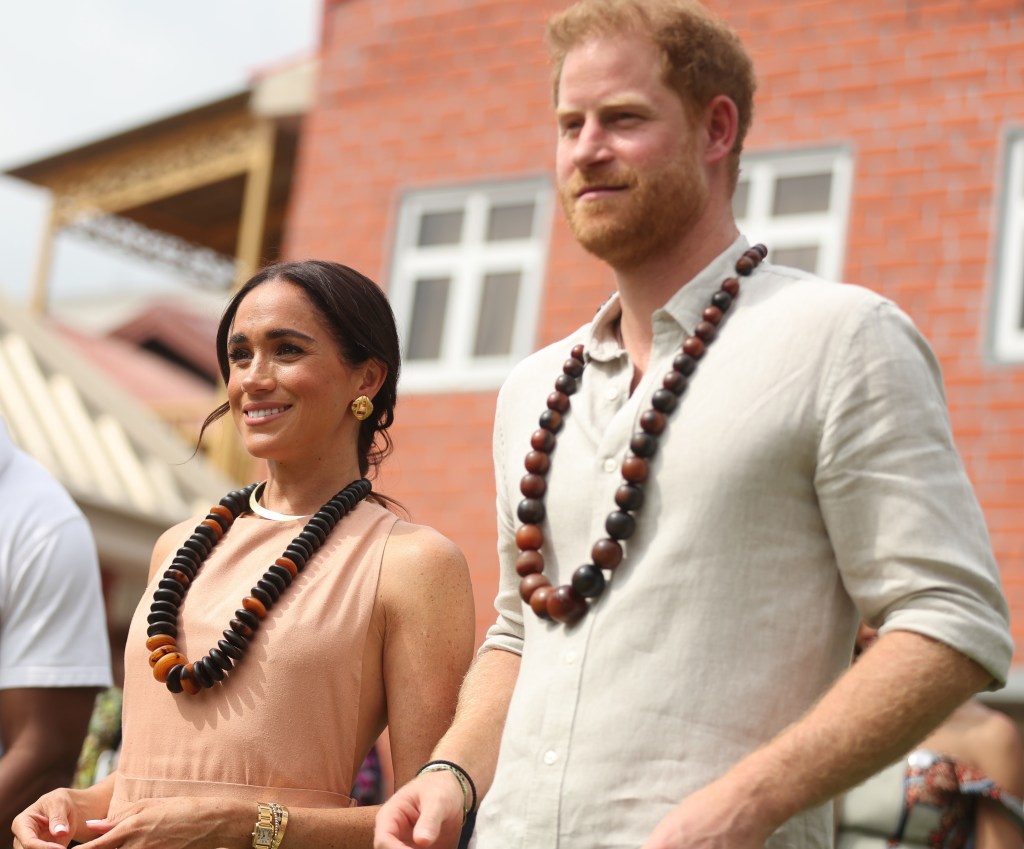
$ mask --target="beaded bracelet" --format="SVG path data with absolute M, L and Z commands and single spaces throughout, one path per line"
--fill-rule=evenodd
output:
M 274 837 L 271 849 L 279 849 L 283 840 L 289 817 L 288 810 L 284 806 L 274 803 L 269 803 L 274 815 Z
M 450 761 L 444 760 L 432 760 L 422 766 L 416 776 L 435 771 L 447 771 L 453 774 L 459 782 L 463 792 L 463 823 L 471 813 L 475 811 L 478 799 L 475 785 L 468 773 L 460 766 Z

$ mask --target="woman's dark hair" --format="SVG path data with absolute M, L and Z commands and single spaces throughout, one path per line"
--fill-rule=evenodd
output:
M 376 360 L 386 368 L 386 378 L 373 399 L 373 414 L 361 423 L 357 447 L 360 472 L 366 478 L 392 451 L 392 442 L 387 430 L 393 422 L 400 366 L 400 346 L 394 316 L 386 296 L 373 281 L 351 268 L 338 263 L 318 260 L 307 261 L 279 263 L 264 268 L 246 282 L 231 299 L 223 313 L 217 330 L 216 351 L 221 375 L 226 385 L 230 370 L 227 342 L 239 305 L 252 290 L 270 280 L 284 280 L 301 288 L 329 328 L 346 363 L 356 367 L 369 360 Z M 224 402 L 205 419 L 200 432 L 200 442 L 205 429 L 229 411 L 229 405 Z

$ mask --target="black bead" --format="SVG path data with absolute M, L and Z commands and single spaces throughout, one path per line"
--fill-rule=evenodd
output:
M 605 525 L 606 530 L 610 537 L 616 540 L 621 540 L 630 538 L 635 530 L 635 520 L 633 516 L 626 512 L 622 511 L 614 511 L 608 515 Z
M 172 566 L 180 559 L 189 565 L 193 570 L 197 570 L 201 565 L 205 558 L 200 556 L 200 554 L 193 548 L 182 547 L 177 550 Z
M 264 577 L 257 581 L 256 587 L 263 591 L 271 600 L 272 602 L 276 602 L 280 596 L 281 588 L 274 580 L 268 580 L 266 574 Z
M 179 554 L 172 559 L 170 567 L 177 569 L 187 574 L 192 578 L 198 570 L 196 563 L 188 557 Z
M 293 544 L 298 543 L 306 543 L 310 548 L 310 557 L 318 550 L 322 543 L 322 541 L 316 532 L 311 530 L 303 530 L 293 542 Z
M 236 618 L 248 625 L 253 631 L 257 630 L 260 625 L 260 621 L 259 617 L 251 611 L 244 608 L 240 608 L 235 611 Z
M 517 510 L 518 519 L 525 524 L 538 524 L 544 520 L 545 514 L 545 509 L 544 502 L 540 499 L 524 499 L 519 502 Z
M 211 547 L 216 544 L 219 539 L 219 537 L 214 529 L 209 526 L 204 524 L 201 524 L 196 527 L 196 534 L 202 535 L 208 539 L 211 545 Z
M 162 578 L 158 584 L 158 589 L 167 590 L 178 594 L 179 597 L 183 597 L 185 593 L 184 586 L 179 581 L 169 578 Z
M 226 641 L 241 651 L 245 651 L 248 646 L 248 639 L 233 629 L 228 629 L 223 632 L 223 636 Z
M 312 543 L 308 540 L 303 538 L 302 533 L 289 544 L 288 549 L 296 549 L 302 552 L 305 560 L 310 559 L 316 549 Z
M 284 556 L 292 560 L 299 571 L 303 570 L 306 564 L 308 557 L 305 550 L 294 545 L 289 545 L 284 552 Z
M 241 660 L 244 654 L 244 650 L 224 639 L 218 640 L 218 648 L 227 656 L 235 660 Z M 226 632 L 237 636 L 234 632 Z
M 656 452 L 660 441 L 655 437 L 645 432 L 641 431 L 633 435 L 630 441 L 630 449 L 634 455 L 644 458 L 652 457 Z
M 254 633 L 254 629 L 250 628 L 248 624 L 237 618 L 232 618 L 229 622 L 230 629 L 241 636 L 247 639 L 252 637 Z
M 216 681 L 222 681 L 225 677 L 224 670 L 208 656 L 203 658 L 199 661 L 202 665 L 203 669 Z
M 692 375 L 696 368 L 697 360 L 690 355 L 680 352 L 674 357 L 672 366 L 674 370 L 686 376 Z
M 231 528 L 231 522 L 226 518 L 218 513 L 213 513 L 211 512 L 205 517 L 206 519 L 216 521 L 225 533 Z
M 193 662 L 192 666 L 193 672 L 196 682 L 205 688 L 211 688 L 214 683 L 214 679 L 205 662 L 205 658 Z
M 165 610 L 151 610 L 147 617 L 148 624 L 155 624 L 159 622 L 164 622 L 172 624 L 177 624 L 177 612 L 169 612 Z
M 327 536 L 327 532 L 322 528 L 317 525 L 313 524 L 311 519 L 306 525 L 302 532 L 302 536 L 310 540 L 317 548 L 323 544 Z
M 173 693 L 179 693 L 183 691 L 183 687 L 181 683 L 181 677 L 182 671 L 186 668 L 181 664 L 177 664 L 171 668 L 167 675 L 166 684 L 167 688 Z
M 273 605 L 275 599 L 270 596 L 270 594 L 258 586 L 251 587 L 250 593 L 252 597 L 258 600 L 268 609 Z
M 167 635 L 176 638 L 178 634 L 177 623 L 163 622 L 157 622 L 147 626 L 147 636 L 151 637 L 159 635 Z
M 315 528 L 322 531 L 324 539 L 328 536 L 333 529 L 335 522 L 328 516 L 321 512 L 317 512 L 309 521 L 306 526 L 312 529 Z M 321 545 L 323 540 L 322 538 Z
M 273 580 L 275 577 L 282 582 L 283 586 L 281 588 L 282 592 L 292 582 L 292 575 L 290 571 L 279 565 L 273 564 L 267 570 L 265 577 L 269 580 Z M 290 556 L 286 550 L 286 556 Z
M 678 396 L 683 394 L 688 386 L 688 378 L 684 375 L 672 368 L 664 377 L 662 382 L 662 386 Z
M 556 433 L 562 428 L 563 422 L 563 417 L 561 413 L 556 410 L 546 409 L 539 417 L 538 423 L 540 427 L 550 431 Z
M 179 605 L 182 597 L 180 593 L 161 588 L 155 591 L 153 595 L 154 600 L 168 602 L 177 606 Z
M 644 502 L 644 493 L 642 488 L 634 484 L 621 484 L 616 491 L 614 498 L 615 502 L 622 510 L 635 511 L 640 509 Z
M 678 397 L 671 391 L 662 388 L 655 391 L 652 396 L 651 403 L 654 409 L 667 414 L 672 412 L 678 404 Z
M 713 295 L 710 302 L 724 313 L 728 310 L 732 303 L 733 299 L 728 293 L 720 290 Z
M 571 375 L 563 373 L 556 378 L 555 383 L 556 390 L 560 391 L 567 395 L 573 395 L 577 390 L 577 380 Z
M 177 616 L 178 609 L 178 605 L 162 601 L 154 601 L 151 605 L 151 610 L 153 613 L 160 612 L 170 613 Z
M 201 563 L 205 559 L 209 552 L 209 546 L 192 536 L 185 540 L 182 546 L 182 551 L 189 551 L 194 552 L 198 559 L 197 563 Z
M 230 656 L 219 648 L 211 648 L 208 655 L 213 664 L 225 671 L 229 671 L 234 667 Z
M 595 598 L 601 595 L 605 588 L 606 581 L 602 571 L 595 564 L 586 564 L 575 570 L 571 582 L 573 590 L 579 595 L 585 598 Z
M 341 502 L 340 506 L 344 509 L 345 513 L 349 512 L 357 501 L 355 497 L 347 488 L 341 492 L 335 497 Z
M 334 504 L 333 500 L 326 503 L 319 512 L 324 515 L 325 520 L 332 522 L 332 526 L 342 519 L 343 512 Z

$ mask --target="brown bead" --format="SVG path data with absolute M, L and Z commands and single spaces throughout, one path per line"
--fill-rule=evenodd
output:
M 622 465 L 622 472 L 623 478 L 631 483 L 641 483 L 646 480 L 649 474 L 649 466 L 648 461 L 640 457 L 630 456 L 625 459 Z
M 572 348 L 571 353 L 572 358 L 581 362 L 583 361 L 585 352 L 585 348 L 583 344 L 578 344 Z
M 275 564 L 280 566 L 290 572 L 293 578 L 297 576 L 298 572 L 298 569 L 296 565 L 290 558 L 282 556 L 275 560 Z
M 214 532 L 218 539 L 223 535 L 223 528 L 218 521 L 211 519 L 204 519 L 200 524 L 210 527 Z
M 664 377 L 662 382 L 664 387 L 677 395 L 681 395 L 688 385 L 688 378 L 681 373 L 673 369 L 667 372 Z
M 515 562 L 515 566 L 517 573 L 521 578 L 531 574 L 542 572 L 544 567 L 544 558 L 538 551 L 532 550 L 528 550 L 520 553 Z
M 532 573 L 522 578 L 519 589 L 521 598 L 529 605 L 531 596 L 538 588 L 551 585 L 548 579 L 541 573 Z
M 705 350 L 704 342 L 696 336 L 691 336 L 686 338 L 682 346 L 683 351 L 695 359 L 699 359 L 703 354 Z
M 699 338 L 706 343 L 710 343 L 716 336 L 716 328 L 712 323 L 705 321 L 700 321 L 694 329 L 694 334 Z
M 702 315 L 703 319 L 715 325 L 719 325 L 723 317 L 723 312 L 718 307 L 711 305 L 704 310 Z
M 171 652 L 160 658 L 153 667 L 154 678 L 161 683 L 165 683 L 167 679 L 167 675 L 175 665 L 188 663 L 187 658 L 179 652 Z
M 756 266 L 755 262 L 748 256 L 745 254 L 735 262 L 735 270 L 741 275 L 750 275 Z
M 537 550 L 542 547 L 544 540 L 543 532 L 539 526 L 534 524 L 524 524 L 517 529 L 515 538 L 517 546 L 521 550 Z
M 210 513 L 218 515 L 225 519 L 229 525 L 234 522 L 234 516 L 228 507 L 218 504 L 211 507 L 209 511 Z
M 570 625 L 579 620 L 588 610 L 587 602 L 581 597 L 568 585 L 563 585 L 556 588 L 547 600 L 547 610 L 552 619 Z
M 520 490 L 524 497 L 536 499 L 543 497 L 546 491 L 546 481 L 543 476 L 536 474 L 527 474 L 520 480 Z
M 582 360 L 571 358 L 564 362 L 562 368 L 563 372 L 577 378 L 583 374 L 584 366 Z
M 550 616 L 547 609 L 547 604 L 548 600 L 555 590 L 549 585 L 538 587 L 532 594 L 530 600 L 529 605 L 535 614 L 540 618 L 546 620 L 550 620 Z
M 591 558 L 595 564 L 603 569 L 614 569 L 620 564 L 623 556 L 623 551 L 620 543 L 614 540 L 608 538 L 604 538 L 597 541 L 594 545 L 591 552 Z
M 174 646 L 176 643 L 176 639 L 170 635 L 162 634 L 149 637 L 146 642 L 146 648 L 151 652 L 162 646 Z
M 195 678 L 195 675 L 192 663 L 186 663 L 184 668 L 181 673 L 180 680 L 183 690 L 190 695 L 195 695 L 199 693 L 202 688 Z
M 544 429 L 537 429 L 531 436 L 531 445 L 533 449 L 549 453 L 555 448 L 555 437 L 551 431 Z
M 720 289 L 724 291 L 732 297 L 734 298 L 738 296 L 740 287 L 738 279 L 734 278 L 728 278 L 721 284 Z
M 541 415 L 539 421 L 540 427 L 552 433 L 557 433 L 560 429 L 562 425 L 562 413 L 553 409 L 546 409 Z
M 152 651 L 148 658 L 150 667 L 154 667 L 160 658 L 170 653 L 177 653 L 178 650 L 176 645 L 172 643 L 168 645 L 163 645 Z
M 547 399 L 547 406 L 549 409 L 564 413 L 570 408 L 570 397 L 562 392 L 555 391 L 550 394 Z
M 667 420 L 664 414 L 656 410 L 647 410 L 641 416 L 639 422 L 641 429 L 650 434 L 658 435 L 663 432 Z
M 531 451 L 526 455 L 525 462 L 525 467 L 528 472 L 541 475 L 546 474 L 550 467 L 550 455 L 542 451 Z
M 267 614 L 267 609 L 259 600 L 251 596 L 247 596 L 243 598 L 242 603 L 243 608 L 252 612 L 261 619 L 265 618 Z
M 177 569 L 169 569 L 165 574 L 167 577 L 177 581 L 184 587 L 188 586 L 190 582 L 190 578 L 183 572 Z

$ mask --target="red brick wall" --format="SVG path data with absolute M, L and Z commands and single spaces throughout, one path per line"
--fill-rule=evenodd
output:
M 985 341 L 993 273 L 1002 146 L 1007 128 L 1024 126 L 1024 4 L 1019 0 L 866 0 L 855 4 L 845 0 L 708 0 L 735 26 L 753 53 L 761 84 L 749 151 L 845 145 L 854 157 L 854 182 L 844 277 L 893 297 L 925 331 L 942 361 L 957 441 L 985 510 L 1015 618 L 1014 636 L 1024 637 L 1024 413 L 1024 368 L 987 363 Z M 400 190 L 532 175 L 550 170 L 554 143 L 549 77 L 541 35 L 545 17 L 563 4 L 541 0 L 434 0 L 429 16 L 412 0 L 328 0 L 325 8 L 319 95 L 302 142 L 286 252 L 291 257 L 322 256 L 350 263 L 386 286 Z M 463 546 L 474 572 L 480 633 L 491 618 L 494 572 L 490 431 L 494 393 L 402 397 L 394 433 L 397 449 L 382 478 L 385 489 L 408 505 L 414 520 L 436 526 Z M 560 220 L 553 231 L 539 337 L 544 344 L 586 320 L 611 287 L 609 273 L 577 248 Z

